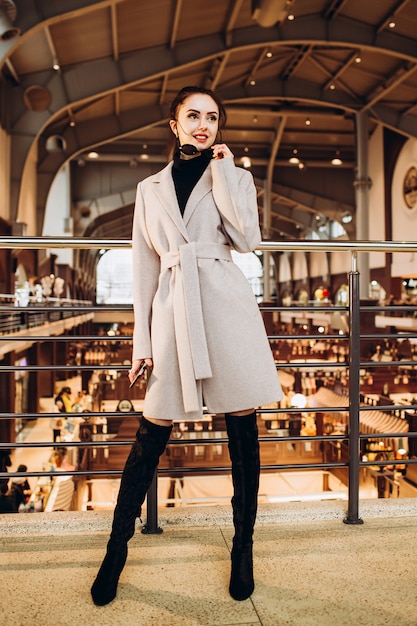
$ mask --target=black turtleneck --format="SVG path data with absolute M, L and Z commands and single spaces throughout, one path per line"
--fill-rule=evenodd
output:
M 193 189 L 202 175 L 212 157 L 212 149 L 202 150 L 201 155 L 186 159 L 182 159 L 178 150 L 174 154 L 172 173 L 177 198 L 182 216 L 184 213 L 185 207 Z

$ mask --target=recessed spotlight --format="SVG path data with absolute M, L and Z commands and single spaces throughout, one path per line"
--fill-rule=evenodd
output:
M 245 169 L 249 169 L 251 166 L 252 165 L 251 160 L 247 155 L 241 157 L 240 161 L 242 165 Z
M 355 62 L 358 64 L 362 62 L 362 60 L 361 56 L 358 55 L 357 57 L 356 55 Z
M 394 21 L 392 21 L 388 23 L 388 27 L 391 29 L 395 28 L 396 26 L 396 22 Z
M 292 156 L 289 159 L 289 163 L 296 165 L 300 164 L 300 160 L 297 156 L 298 152 L 298 149 L 294 148 L 292 152 Z
M 331 90 L 335 90 L 336 88 L 336 87 L 332 82 L 329 86 L 330 91 Z
M 335 166 L 339 166 L 343 164 L 343 162 L 341 158 L 340 157 L 340 152 L 338 151 L 336 151 L 336 153 L 332 160 L 331 159 L 331 164 Z
M 294 21 L 295 17 L 295 15 L 293 14 L 289 14 L 287 19 L 290 21 Z
M 311 124 L 311 121 L 308 117 L 305 121 L 305 125 L 308 126 L 312 125 Z
M 249 84 L 252 86 L 256 85 L 256 81 L 253 79 L 251 79 Z
M 88 153 L 87 156 L 89 159 L 97 159 L 99 156 L 98 152 L 94 151 L 92 151 Z
M 271 51 L 269 51 L 266 53 L 266 57 L 268 58 L 271 58 L 273 56 Z

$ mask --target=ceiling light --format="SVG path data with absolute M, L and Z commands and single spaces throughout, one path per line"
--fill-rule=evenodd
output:
M 293 21 L 295 19 L 295 15 L 293 14 L 289 14 L 287 19 L 290 21 Z
M 298 167 L 301 171 L 302 170 L 305 168 L 305 164 L 303 162 L 299 162 Z
M 338 151 L 336 151 L 335 155 L 331 161 L 331 164 L 335 166 L 339 166 L 343 164 L 343 162 L 341 158 L 340 157 L 340 152 Z
M 98 152 L 92 151 L 88 153 L 87 156 L 90 159 L 97 159 L 99 156 Z
M 244 168 L 249 169 L 251 166 L 252 165 L 251 160 L 248 156 L 244 155 L 246 156 L 242 156 L 240 160 L 241 163 Z
M 269 51 L 266 53 L 266 57 L 268 58 L 271 58 L 273 56 L 271 51 Z
M 70 128 L 71 127 L 75 127 L 76 124 L 74 120 L 72 118 L 69 123 Z
M 60 65 L 57 58 L 55 57 L 54 56 L 52 67 L 54 71 L 60 71 Z
M 253 122 L 256 123 L 258 122 L 258 119 L 256 115 L 253 117 Z
M 391 29 L 395 28 L 396 26 L 396 25 L 395 21 L 392 21 L 388 23 L 388 27 Z
M 308 117 L 305 121 L 305 125 L 308 126 L 312 125 L 311 124 L 311 121 Z
M 63 153 L 66 148 L 66 143 L 65 138 L 59 135 L 52 135 L 47 138 L 45 146 L 46 150 L 50 153 Z
M 256 85 L 256 81 L 253 79 L 251 79 L 249 83 L 252 87 L 253 86 Z
M 292 154 L 293 156 L 289 158 L 289 163 L 293 164 L 298 165 L 300 162 L 299 158 L 296 156 L 298 153 L 298 149 L 294 148 L 292 152 Z
M 359 64 L 360 62 L 361 64 L 362 60 L 361 56 L 358 55 L 355 59 L 355 62 Z
M 336 88 L 334 84 L 332 82 L 329 86 L 330 91 L 331 90 L 335 90 Z
M 3 2 L 0 2 L 0 41 L 9 41 L 15 38 L 21 34 L 21 30 L 13 25 L 17 15 L 16 6 L 12 0 L 3 0 Z
M 301 393 L 295 393 L 292 397 L 290 401 L 291 407 L 294 408 L 302 409 L 306 407 L 307 405 L 307 398 Z

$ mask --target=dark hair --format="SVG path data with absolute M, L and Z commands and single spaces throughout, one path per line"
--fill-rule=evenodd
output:
M 26 465 L 22 464 L 18 466 L 17 471 L 20 472 L 26 472 L 28 468 L 27 467 Z
M 219 97 L 216 93 L 209 89 L 198 86 L 186 86 L 181 89 L 174 98 L 171 103 L 170 110 L 170 120 L 176 120 L 177 118 L 178 109 L 190 95 L 198 93 L 210 96 L 215 102 L 219 111 L 219 131 L 225 126 L 227 118 L 226 111 Z

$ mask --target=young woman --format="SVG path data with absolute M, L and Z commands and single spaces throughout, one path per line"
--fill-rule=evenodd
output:
M 161 171 L 140 182 L 137 189 L 132 238 L 134 273 L 134 311 L 135 317 L 132 366 L 128 378 L 133 381 L 144 360 L 150 372 L 141 423 L 123 473 L 106 555 L 91 591 L 95 604 L 105 605 L 115 598 L 119 578 L 127 557 L 127 542 L 134 534 L 135 522 L 172 429 L 172 420 L 200 420 L 205 405 L 210 413 L 225 413 L 234 490 L 232 503 L 235 532 L 231 557 L 232 567 L 229 590 L 233 598 L 244 601 L 254 590 L 252 559 L 252 538 L 256 515 L 260 460 L 255 407 L 278 401 L 282 393 L 262 318 L 248 281 L 231 258 L 231 249 L 244 253 L 253 251 L 261 241 L 256 192 L 251 173 L 235 166 L 231 149 L 217 137 L 226 120 L 225 109 L 215 93 L 200 87 L 185 87 L 173 99 L 169 124 L 176 144 L 173 160 Z

